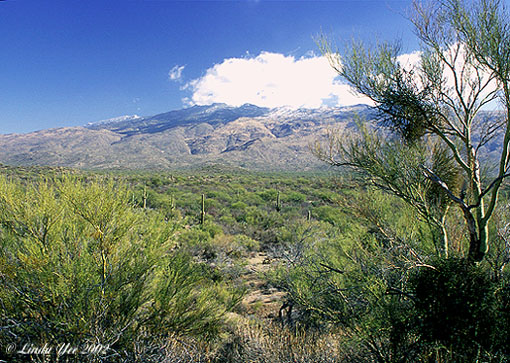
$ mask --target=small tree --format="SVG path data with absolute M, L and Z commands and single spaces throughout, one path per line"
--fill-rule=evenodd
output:
M 372 100 L 378 113 L 379 124 L 388 127 L 397 134 L 406 145 L 422 144 L 426 138 L 438 139 L 447 150 L 466 182 L 466 188 L 456 190 L 455 184 L 430 165 L 423 163 L 419 165 L 422 175 L 437 186 L 449 200 L 461 209 L 470 236 L 468 258 L 473 261 L 481 261 L 488 250 L 488 224 L 494 212 L 503 180 L 510 175 L 510 62 L 510 25 L 507 12 L 501 1 L 495 0 L 464 1 L 460 0 L 442 0 L 426 3 L 414 2 L 411 20 L 422 45 L 421 52 L 415 53 L 419 61 L 411 65 L 400 56 L 400 45 L 384 43 L 369 48 L 361 42 L 354 42 L 344 55 L 332 51 L 328 41 L 322 40 L 319 44 L 333 67 L 354 89 Z M 484 178 L 482 174 L 483 159 L 480 151 L 488 143 L 501 135 L 503 140 L 497 142 L 501 151 L 496 172 L 490 177 Z M 504 111 L 490 114 L 480 112 L 483 107 L 499 99 Z M 347 152 L 347 160 L 339 161 L 336 165 L 350 165 L 357 169 L 363 169 L 363 164 L 353 162 Z
M 457 193 L 461 185 L 461 172 L 455 163 L 449 156 L 448 150 L 443 147 L 440 143 L 428 141 L 407 145 L 396 139 L 384 142 L 382 136 L 360 123 L 358 135 L 347 139 L 342 135 L 332 131 L 328 137 L 330 143 L 326 149 L 320 142 L 316 143 L 314 151 L 319 158 L 336 166 L 345 166 L 353 168 L 361 174 L 361 182 L 374 186 L 396 196 L 412 206 L 417 213 L 429 226 L 437 254 L 448 258 L 449 240 L 446 225 L 446 218 L 452 203 L 448 197 L 438 186 L 423 175 L 421 165 L 428 165 Z

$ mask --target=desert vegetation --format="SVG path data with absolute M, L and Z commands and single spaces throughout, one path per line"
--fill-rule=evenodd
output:
M 507 181 L 510 167 L 510 100 L 508 56 L 510 52 L 508 14 L 501 2 L 489 0 L 470 2 L 447 0 L 427 4 L 415 2 L 411 18 L 423 46 L 417 63 L 410 66 L 399 60 L 399 47 L 391 44 L 364 45 L 356 42 L 343 53 L 334 52 L 330 42 L 321 39 L 321 48 L 339 74 L 362 94 L 373 99 L 378 116 L 375 120 L 358 120 L 359 132 L 350 136 L 334 131 L 312 147 L 316 156 L 334 166 L 326 173 L 265 173 L 215 166 L 179 172 L 89 172 L 64 169 L 3 167 L 0 179 L 0 289 L 0 358 L 6 361 L 127 362 L 501 362 L 510 361 L 510 201 Z M 487 142 L 497 142 L 500 152 L 496 166 L 482 153 Z M 500 110 L 488 112 L 484 107 L 499 100 Z
M 47 355 L 2 353 L 4 360 L 47 361 L 233 362 L 450 361 L 505 361 L 508 357 L 509 296 L 506 266 L 510 258 L 506 186 L 503 191 L 492 230 L 491 248 L 482 263 L 473 264 L 466 259 L 470 242 L 462 228 L 462 216 L 452 213 L 447 226 L 450 244 L 449 259 L 443 257 L 434 242 L 434 229 L 414 208 L 397 197 L 368 185 L 360 187 L 358 178 L 348 174 L 269 174 L 209 169 L 188 173 L 100 174 L 48 169 L 5 168 L 1 182 L 2 254 L 2 347 L 39 347 L 61 341 L 75 347 L 98 344 L 109 348 L 100 354 L 60 354 Z M 202 224 L 202 194 L 205 216 Z

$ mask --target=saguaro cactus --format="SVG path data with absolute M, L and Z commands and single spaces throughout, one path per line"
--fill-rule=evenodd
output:
M 201 207 L 200 224 L 202 224 L 203 225 L 205 221 L 205 196 L 206 195 L 202 194 L 201 203 Z
M 277 193 L 276 202 L 275 206 L 277 211 L 280 212 L 281 208 L 280 197 L 280 192 L 278 191 Z

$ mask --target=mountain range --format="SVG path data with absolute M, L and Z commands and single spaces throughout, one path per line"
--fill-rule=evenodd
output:
M 0 163 L 11 165 L 37 165 L 60 166 L 88 169 L 176 169 L 199 165 L 218 164 L 261 170 L 306 170 L 324 167 L 324 163 L 319 161 L 311 154 L 309 145 L 315 141 L 324 138 L 328 130 L 337 129 L 349 132 L 355 129 L 355 115 L 370 113 L 366 106 L 315 109 L 263 108 L 248 104 L 235 108 L 221 103 L 207 106 L 197 106 L 146 117 L 136 116 L 125 116 L 93 123 L 80 127 L 68 127 L 49 129 L 22 134 L 10 134 L 0 135 Z

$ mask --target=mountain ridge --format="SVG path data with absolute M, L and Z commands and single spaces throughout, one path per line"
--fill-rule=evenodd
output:
M 327 130 L 332 128 L 348 130 L 355 127 L 354 114 L 369 115 L 369 108 L 365 106 L 313 109 L 265 108 L 247 104 L 237 107 L 220 104 L 207 106 L 196 106 L 150 116 L 123 116 L 79 126 L 48 129 L 22 134 L 12 134 L 0 135 L 0 163 L 25 166 L 36 165 L 59 166 L 87 169 L 165 169 L 182 168 L 196 165 L 216 163 L 259 170 L 303 170 L 323 168 L 324 164 L 316 159 L 309 150 L 309 144 L 326 136 Z

